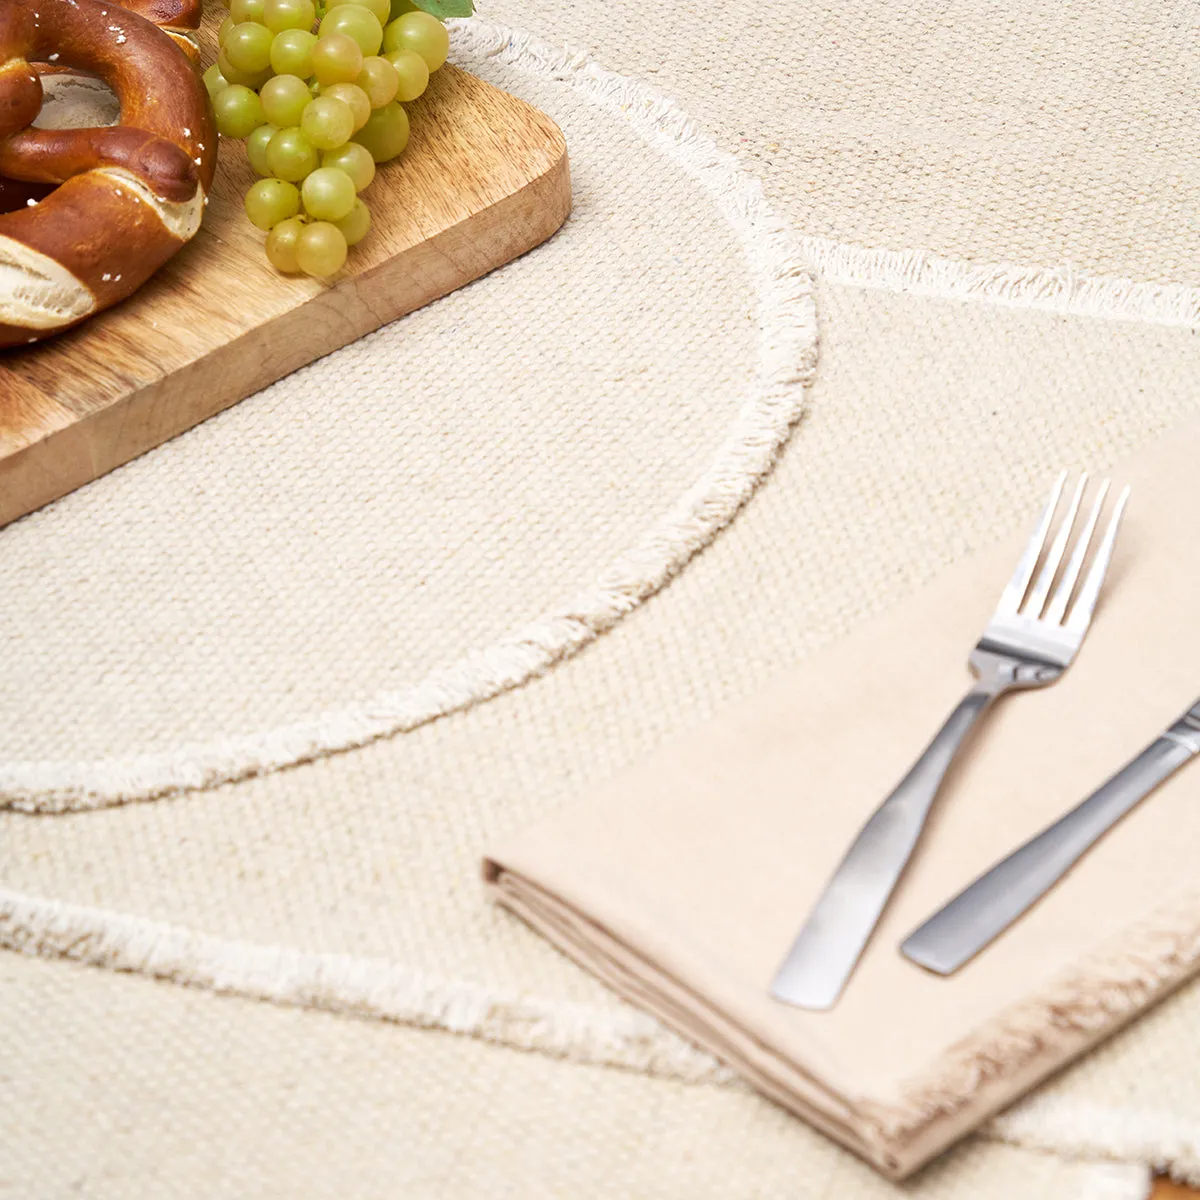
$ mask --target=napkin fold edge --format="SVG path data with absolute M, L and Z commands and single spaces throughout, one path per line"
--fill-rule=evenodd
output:
M 1189 889 L 1147 918 L 1108 940 L 1105 945 L 951 1046 L 919 1075 L 905 1081 L 890 1099 L 843 1095 L 835 1086 L 787 1060 L 641 954 L 637 948 L 534 879 L 490 857 L 483 860 L 484 879 L 491 897 L 637 1008 L 647 1011 L 680 1036 L 708 1051 L 769 1098 L 851 1150 L 892 1180 L 903 1180 L 1031 1088 L 1110 1035 L 1200 972 L 1200 889 Z

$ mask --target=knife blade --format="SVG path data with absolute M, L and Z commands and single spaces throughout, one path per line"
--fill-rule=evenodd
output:
M 1153 790 L 1200 753 L 1200 700 L 1187 712 L 1082 803 L 991 868 L 915 930 L 901 945 L 901 952 L 914 963 L 946 976 L 959 969 L 1020 917 L 1057 882 L 1110 829 Z

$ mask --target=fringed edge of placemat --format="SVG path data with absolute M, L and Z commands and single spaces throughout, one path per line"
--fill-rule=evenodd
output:
M 30 956 L 70 961 L 223 995 L 450 1032 L 574 1062 L 615 1067 L 689 1083 L 747 1086 L 720 1060 L 629 1004 L 611 1008 L 554 1000 L 474 982 L 447 979 L 380 958 L 319 952 L 217 937 L 145 917 L 0 889 L 0 948 Z M 1200 894 L 1190 893 L 1130 929 L 1039 994 L 1019 1003 L 949 1050 L 930 1070 L 907 1084 L 891 1104 L 856 1101 L 864 1138 L 879 1163 L 909 1158 L 917 1141 L 935 1146 L 955 1139 L 938 1130 L 978 1103 L 982 1092 L 993 1093 L 992 1112 L 1018 1098 L 1006 1084 L 1023 1075 L 1022 1092 L 1089 1049 L 1200 972 Z M 1006 1116 L 983 1131 L 1001 1139 L 1063 1153 L 1084 1153 L 1099 1138 L 1088 1133 L 1097 1124 L 1075 1106 L 1050 1102 L 1031 1115 L 1036 1137 Z M 1108 1152 L 1200 1178 L 1198 1130 L 1173 1128 L 1153 1137 L 1147 1132 L 1123 1149 L 1102 1137 Z M 1055 1133 L 1067 1122 L 1070 1133 Z
M 579 1062 L 618 1067 L 684 1082 L 729 1082 L 734 1076 L 713 1057 L 670 1032 L 655 1019 L 628 1005 L 614 1011 L 576 1003 L 540 1000 L 537 996 L 467 981 L 447 979 L 381 958 L 319 952 L 217 937 L 154 919 L 0 889 L 0 949 L 47 959 L 63 959 L 120 973 L 134 974 L 214 993 L 444 1031 Z

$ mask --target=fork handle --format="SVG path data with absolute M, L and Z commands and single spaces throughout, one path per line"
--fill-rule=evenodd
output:
M 835 1003 L 866 946 L 914 850 L 933 803 L 951 763 L 984 712 L 1008 687 L 995 679 L 979 681 L 958 704 L 920 758 L 864 826 L 824 890 L 773 981 L 771 991 L 777 999 L 807 1009 L 827 1009 Z

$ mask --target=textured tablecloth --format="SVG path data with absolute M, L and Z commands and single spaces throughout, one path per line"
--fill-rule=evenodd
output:
M 19 1195 L 478 1195 L 691 1195 L 890 1196 L 892 1186 L 740 1087 L 710 1060 L 621 1003 L 484 898 L 476 869 L 482 849 L 883 610 L 956 561 L 1022 528 L 1057 466 L 1103 467 L 1196 412 L 1200 361 L 1196 13 L 1192 3 L 865 3 L 675 7 L 499 2 L 456 34 L 456 61 L 544 108 L 564 126 L 572 156 L 577 211 L 559 236 L 521 261 L 267 390 L 178 440 L 1 532 L 0 794 L 0 940 L 33 958 L 0 954 L 0 1093 L 9 1115 L 0 1175 Z M 1151 1162 L 1200 1178 L 1195 990 L 1183 993 L 909 1185 L 917 1196 L 1139 1197 Z

